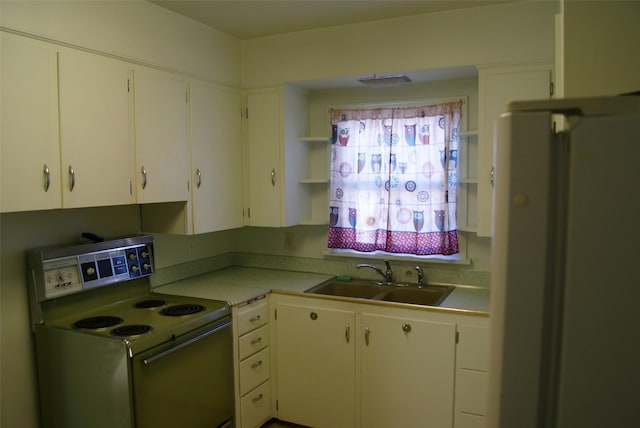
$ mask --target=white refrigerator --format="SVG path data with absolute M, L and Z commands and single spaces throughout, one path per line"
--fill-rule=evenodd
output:
M 640 428 L 640 96 L 615 97 L 553 100 L 511 103 L 496 123 L 495 160 L 495 207 L 491 289 L 491 355 L 487 421 L 489 428 L 557 427 L 562 428 Z M 555 131 L 560 123 L 565 131 Z

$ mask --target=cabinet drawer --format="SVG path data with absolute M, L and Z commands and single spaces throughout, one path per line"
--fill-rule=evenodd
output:
M 272 413 L 271 408 L 271 396 L 270 381 L 267 381 L 256 388 L 241 399 L 241 420 L 243 428 L 255 428 L 259 427 L 270 418 Z
M 458 374 L 456 393 L 456 411 L 478 415 L 486 415 L 488 378 L 487 372 L 469 370 L 461 369 Z
M 265 325 L 244 335 L 239 338 L 239 360 L 241 361 L 253 354 L 269 346 L 269 334 L 268 325 Z
M 267 300 L 262 301 L 249 304 L 238 311 L 238 335 L 240 336 L 265 324 L 268 322 L 269 306 Z
M 487 327 L 459 325 L 458 330 L 461 336 L 458 354 L 458 366 L 462 368 L 475 370 L 488 371 L 489 361 L 489 330 Z
M 239 363 L 240 368 L 239 372 L 240 394 L 242 396 L 261 383 L 268 379 L 270 374 L 270 357 L 269 348 L 267 348 Z
M 454 428 L 486 428 L 486 418 L 483 416 L 473 415 L 471 414 L 457 413 L 455 417 L 455 421 Z

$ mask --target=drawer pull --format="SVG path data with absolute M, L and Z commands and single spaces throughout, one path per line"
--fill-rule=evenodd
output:
M 252 346 L 253 345 L 256 345 L 260 343 L 261 343 L 262 339 L 263 338 L 259 337 L 255 339 L 250 342 Z
M 256 362 L 251 365 L 251 368 L 254 369 L 258 368 L 258 367 L 262 366 L 263 363 L 262 360 L 260 360 Z
M 261 401 L 263 399 L 263 395 L 261 392 L 260 394 L 252 399 L 253 402 L 256 403 L 259 401 Z
M 259 321 L 261 320 L 261 316 L 259 315 L 257 315 L 253 317 L 248 321 L 253 322 Z

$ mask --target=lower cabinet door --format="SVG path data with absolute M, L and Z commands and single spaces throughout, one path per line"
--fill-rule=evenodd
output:
M 270 381 L 267 381 L 256 388 L 241 398 L 241 406 L 242 410 L 241 417 L 241 424 L 242 428 L 258 428 L 271 417 L 271 390 Z
M 362 397 L 361 410 L 361 427 L 366 428 L 379 428 L 400 427 L 407 428 L 430 427 L 451 427 L 453 422 L 454 377 L 455 361 L 455 323 L 438 322 L 366 314 L 362 315 L 362 324 L 364 340 L 362 354 L 361 390 Z
M 316 428 L 353 428 L 355 424 L 355 340 L 354 336 L 355 312 L 288 304 L 277 304 L 277 347 L 278 351 L 277 368 L 278 402 L 277 417 L 282 420 Z

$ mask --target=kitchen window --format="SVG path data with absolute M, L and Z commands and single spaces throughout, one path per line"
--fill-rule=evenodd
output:
M 330 221 L 327 247 L 369 253 L 378 252 L 424 256 L 429 255 L 451 256 L 459 253 L 456 219 L 458 138 L 462 111 L 462 100 L 452 102 L 408 107 L 356 109 L 331 109 L 332 140 L 330 170 Z

